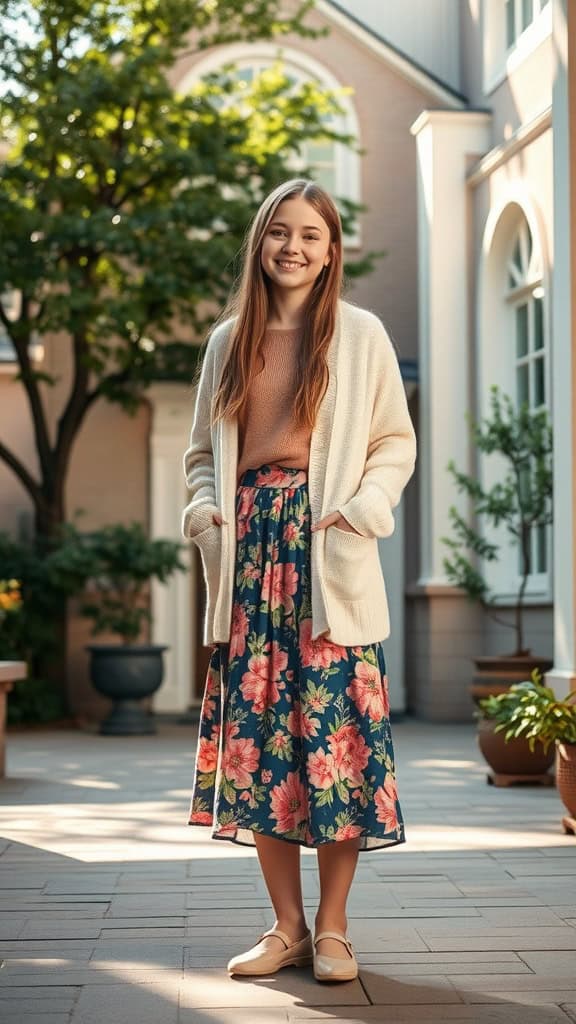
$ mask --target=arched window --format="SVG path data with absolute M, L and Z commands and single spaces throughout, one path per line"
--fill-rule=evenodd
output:
M 507 282 L 505 299 L 510 313 L 512 362 L 514 366 L 515 398 L 518 409 L 525 402 L 531 411 L 548 408 L 548 341 L 545 329 L 544 303 L 545 293 L 539 261 L 534 259 L 532 236 L 526 220 L 522 218 L 510 240 L 506 270 Z M 531 576 L 547 573 L 549 566 L 547 527 L 533 527 L 531 541 Z M 532 470 L 526 466 L 526 484 Z M 520 570 L 520 551 L 518 561 Z
M 490 388 L 496 382 L 519 409 L 524 402 L 531 412 L 547 409 L 551 414 L 549 314 L 549 264 L 545 224 L 532 195 L 522 182 L 514 179 L 501 193 L 490 209 L 483 232 L 478 284 L 477 377 L 478 414 L 482 417 L 490 415 Z M 484 575 L 499 604 L 512 606 L 517 598 L 519 581 L 523 572 L 520 545 L 513 544 L 505 528 L 501 526 L 491 531 L 491 537 L 500 547 L 497 561 L 483 563 Z M 530 568 L 525 596 L 528 602 L 552 601 L 552 527 L 533 527 L 530 539 Z M 483 485 L 487 490 L 499 481 L 509 466 L 503 456 L 481 454 L 478 463 Z M 529 467 L 519 486 L 526 486 L 533 468 Z
M 237 78 L 249 85 L 257 74 L 281 60 L 287 77 L 296 85 L 306 81 L 312 81 L 322 88 L 336 91 L 342 88 L 342 84 L 321 64 L 307 55 L 291 48 L 280 48 L 271 44 L 242 45 L 238 44 L 219 48 L 196 63 L 179 84 L 179 89 L 185 92 L 195 81 L 229 63 L 235 64 Z M 287 169 L 296 174 L 305 166 L 311 167 L 315 178 L 337 198 L 360 202 L 360 171 L 358 154 L 341 143 L 326 140 L 308 142 L 303 145 L 297 158 L 292 157 Z M 327 115 L 325 119 L 330 129 L 353 137 L 358 145 L 358 122 L 353 105 L 348 95 L 338 95 L 338 103 L 344 109 L 341 115 Z M 361 245 L 359 225 L 345 238 L 345 245 L 351 249 Z

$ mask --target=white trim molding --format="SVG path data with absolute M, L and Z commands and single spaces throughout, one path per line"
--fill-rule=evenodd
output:
M 486 96 L 490 95 L 532 55 L 552 34 L 552 2 L 547 3 L 536 17 L 518 37 L 512 47 L 508 48 L 506 44 L 506 12 L 503 0 L 485 0 L 484 15 L 483 90 Z
M 157 383 L 145 392 L 151 407 L 149 508 L 151 537 L 177 540 L 182 543 L 181 561 L 188 567 L 189 572 L 176 571 L 164 585 L 153 580 L 151 597 L 152 611 L 151 642 L 168 644 L 169 648 L 164 654 L 165 666 L 164 682 L 154 697 L 154 711 L 181 712 L 188 708 L 191 700 L 193 667 L 195 663 L 194 600 L 197 584 L 194 573 L 191 549 L 181 535 L 181 512 L 188 499 L 183 470 L 182 458 L 188 443 L 193 403 L 191 387 L 178 383 Z

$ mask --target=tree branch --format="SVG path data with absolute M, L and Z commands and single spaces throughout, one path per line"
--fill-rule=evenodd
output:
M 43 495 L 40 487 L 23 464 L 12 451 L 10 451 L 0 440 L 0 457 L 13 471 L 20 480 L 30 495 L 36 506 L 40 507 L 45 504 Z

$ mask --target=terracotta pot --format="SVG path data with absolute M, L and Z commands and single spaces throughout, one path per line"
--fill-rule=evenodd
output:
M 576 743 L 568 743 L 556 742 L 556 785 L 561 798 L 570 815 L 576 819 Z
M 538 668 L 542 674 L 549 670 L 554 665 L 552 660 L 534 655 L 502 656 L 482 656 L 473 659 L 477 669 L 470 688 L 471 695 L 476 705 L 481 698 L 492 695 L 497 695 L 508 690 L 513 683 L 529 680 L 534 668 Z
M 478 719 L 478 745 L 485 759 L 494 772 L 498 774 L 525 775 L 541 775 L 546 772 L 554 762 L 555 756 L 554 744 L 550 746 L 545 754 L 541 743 L 535 743 L 534 753 L 530 751 L 528 740 L 523 737 L 512 738 L 507 742 L 504 737 L 505 731 L 494 732 L 496 722 L 492 719 Z

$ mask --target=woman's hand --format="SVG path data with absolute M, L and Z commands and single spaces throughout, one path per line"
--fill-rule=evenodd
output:
M 224 524 L 224 521 L 221 514 L 218 512 L 214 513 L 213 514 L 213 523 L 220 526 Z
M 312 532 L 334 525 L 339 529 L 347 532 L 351 532 L 360 535 L 358 531 L 354 529 L 351 525 L 338 511 L 330 514 L 322 519 L 315 525 L 311 527 Z

